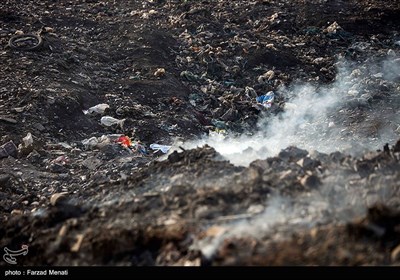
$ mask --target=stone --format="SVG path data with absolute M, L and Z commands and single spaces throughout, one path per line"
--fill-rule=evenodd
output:
M 300 179 L 300 181 L 301 185 L 308 188 L 317 188 L 321 183 L 320 179 L 315 175 L 307 175 Z
M 50 201 L 50 202 L 52 206 L 56 206 L 65 201 L 66 199 L 66 195 L 69 193 L 63 192 L 61 193 L 56 193 L 51 196 Z

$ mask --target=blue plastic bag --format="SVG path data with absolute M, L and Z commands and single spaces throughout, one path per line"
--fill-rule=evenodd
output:
M 261 96 L 256 97 L 256 102 L 260 104 L 264 107 L 266 108 L 270 108 L 271 107 L 274 100 L 274 93 L 271 91 L 266 94 Z

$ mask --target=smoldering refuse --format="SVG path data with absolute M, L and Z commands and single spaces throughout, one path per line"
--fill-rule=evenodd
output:
M 235 165 L 248 166 L 252 161 L 276 155 L 283 149 L 289 146 L 295 146 L 309 150 L 315 150 L 326 153 L 337 151 L 345 152 L 354 155 L 370 150 L 377 149 L 387 142 L 393 142 L 398 137 L 400 120 L 396 113 L 400 106 L 400 101 L 395 97 L 400 93 L 397 78 L 400 74 L 399 63 L 389 58 L 378 64 L 368 61 L 358 66 L 341 59 L 337 64 L 337 76 L 333 84 L 318 86 L 299 82 L 290 86 L 276 89 L 286 100 L 282 113 L 259 119 L 257 130 L 235 137 L 231 136 L 223 137 L 219 135 L 207 136 L 191 142 L 183 143 L 183 148 L 192 148 L 198 146 L 208 145 L 214 148 L 224 157 Z M 376 87 L 384 87 L 388 92 L 388 97 L 393 99 L 392 108 L 383 108 L 379 103 L 380 96 L 376 95 Z M 384 120 L 380 110 L 386 110 Z

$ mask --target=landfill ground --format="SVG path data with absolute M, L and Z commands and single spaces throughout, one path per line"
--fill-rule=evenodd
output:
M 167 0 L 111 1 L 80 0 L 40 1 L 2 0 L 0 4 L 0 168 L 0 250 L 26 250 L 24 255 L 3 255 L 0 266 L 11 266 L 12 260 L 23 266 L 75 266 L 98 265 L 121 266 L 340 265 L 400 265 L 400 49 L 400 1 L 394 0 L 304 1 L 300 0 L 216 1 Z M 227 148 L 244 135 L 256 141 L 234 157 L 207 139 L 208 145 L 194 145 L 198 139 L 218 138 Z M 32 51 L 23 47 L 35 42 L 19 39 L 25 34 L 36 34 L 44 41 Z M 172 146 L 166 154 L 151 149 L 150 144 Z M 98 114 L 88 109 L 98 104 L 107 104 L 108 108 Z M 268 104 L 257 103 L 256 98 L 274 92 Z M 100 122 L 115 117 L 117 123 L 108 126 Z M 114 141 L 121 136 L 127 136 L 125 144 Z M 307 84 L 306 90 L 296 91 L 298 84 Z M 20 34 L 12 47 L 8 41 Z

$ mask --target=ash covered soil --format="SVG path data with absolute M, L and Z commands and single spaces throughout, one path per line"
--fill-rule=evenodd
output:
M 20 1 L 2 0 L 0 4 L 0 137 L 0 245 L 15 251 L 28 244 L 28 255 L 15 257 L 20 265 L 400 265 L 400 116 L 400 3 L 394 0 L 342 1 L 161 1 Z M 41 47 L 31 51 L 10 47 L 9 41 L 15 34 L 38 34 L 44 40 Z M 256 103 L 256 97 L 274 92 L 274 101 L 264 106 Z M 152 143 L 173 146 L 166 154 L 149 148 Z M 84 111 L 98 104 L 109 104 L 103 113 L 89 113 Z M 129 136 L 133 145 L 126 147 L 114 141 L 121 135 Z M 100 121 L 106 115 L 122 121 L 107 127 Z

